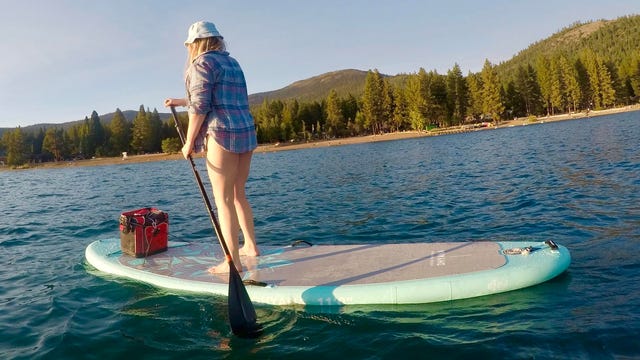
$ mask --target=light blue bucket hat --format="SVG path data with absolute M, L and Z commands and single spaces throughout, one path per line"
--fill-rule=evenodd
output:
M 216 28 L 216 27 L 213 23 L 204 21 L 198 21 L 190 26 L 189 28 L 187 40 L 184 42 L 185 46 L 192 43 L 197 39 L 201 38 L 214 37 L 218 37 L 223 38 Z

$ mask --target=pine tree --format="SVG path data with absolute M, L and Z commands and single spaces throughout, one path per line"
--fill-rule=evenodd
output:
M 103 151 L 105 143 L 105 132 L 103 127 L 99 116 L 95 110 L 94 110 L 91 115 L 90 119 L 85 118 L 85 149 L 87 156 L 91 157 L 95 155 L 104 155 L 100 153 Z
M 592 94 L 590 86 L 589 77 L 586 68 L 582 59 L 579 58 L 574 61 L 574 68 L 576 72 L 577 80 L 579 85 L 581 96 L 579 102 L 579 106 L 585 109 L 592 108 Z
M 507 111 L 509 118 L 513 116 L 520 116 L 526 113 L 526 107 L 524 103 L 524 98 L 516 86 L 514 81 L 509 81 L 506 88 L 504 100 Z
M 341 111 L 340 100 L 337 93 L 335 89 L 330 90 L 330 91 L 326 101 L 325 114 L 326 112 L 326 132 L 329 137 L 335 137 L 341 135 L 344 128 L 344 117 Z
M 491 116 L 492 119 L 495 123 L 501 119 L 501 115 L 504 111 L 504 106 L 502 102 L 500 93 L 501 89 L 500 82 L 495 68 L 487 58 L 481 72 L 481 76 L 483 85 L 482 89 L 483 101 L 483 113 Z
M 82 134 L 84 128 L 84 124 L 78 124 L 73 126 L 65 132 L 65 143 L 67 144 L 69 153 L 77 158 L 84 157 L 84 138 Z
M 141 105 L 132 125 L 132 132 L 131 149 L 138 154 L 143 154 L 149 151 L 151 128 L 150 122 L 143 105 Z
M 64 149 L 65 145 L 64 138 L 64 129 L 49 128 L 46 132 L 43 141 L 42 145 L 43 149 L 51 153 L 55 161 L 63 160 Z
M 458 125 L 463 123 L 466 116 L 468 103 L 468 88 L 459 65 L 456 63 L 452 69 L 447 72 L 447 117 L 450 125 Z
M 552 74 L 549 62 L 547 58 L 541 55 L 536 61 L 536 70 L 538 78 L 538 82 L 541 95 L 541 98 L 546 109 L 546 114 L 549 115 L 552 113 L 552 106 L 551 102 L 552 92 Z
M 537 81 L 535 70 L 532 65 L 525 66 L 519 66 L 516 77 L 515 86 L 518 93 L 522 98 L 524 106 L 524 113 L 516 112 L 517 116 L 530 115 L 536 113 L 538 110 L 540 98 L 540 93 Z
M 400 87 L 394 87 L 393 91 L 394 105 L 393 113 L 391 122 L 393 131 L 401 131 L 407 129 L 408 125 L 407 121 L 408 117 L 408 109 L 407 102 L 404 90 Z
M 362 99 L 362 111 L 365 122 L 365 127 L 370 129 L 372 133 L 377 133 L 381 131 L 384 113 L 385 113 L 385 91 L 382 78 L 376 68 L 375 70 L 369 71 L 365 80 L 365 84 Z
M 430 103 L 429 114 L 428 116 L 431 121 L 431 124 L 438 127 L 449 126 L 447 108 L 448 102 L 446 77 L 439 75 L 436 70 L 429 72 L 429 97 Z
M 422 131 L 427 129 L 427 119 L 426 115 L 427 111 L 427 104 L 425 99 L 425 95 L 429 90 L 424 87 L 428 87 L 428 83 L 426 71 L 422 68 L 421 68 L 418 73 L 409 76 L 405 88 L 405 97 L 407 104 L 407 110 L 411 129 Z
M 159 114 L 156 108 L 151 112 L 147 111 L 147 115 L 149 118 L 150 131 L 149 152 L 156 153 L 162 151 L 161 147 L 162 137 L 161 139 L 162 131 L 162 122 L 160 118 Z
M 358 101 L 353 94 L 349 94 L 346 98 L 341 101 L 341 105 L 342 113 L 345 119 L 347 127 L 349 131 L 353 131 L 353 126 L 355 121 L 356 115 L 359 109 Z
M 382 78 L 382 95 L 383 97 L 382 102 L 381 125 L 381 131 L 386 132 L 391 128 L 391 120 L 393 113 L 394 104 L 393 95 L 393 89 L 387 78 Z
M 590 50 L 585 50 L 582 56 L 589 84 L 590 96 L 589 102 L 592 109 L 602 109 L 602 93 L 601 84 L 599 78 L 599 73 L 600 73 L 598 65 L 599 62 L 594 52 Z
M 559 63 L 557 58 L 552 58 L 549 64 L 549 76 L 550 92 L 549 97 L 551 105 L 551 115 L 555 115 L 555 109 L 562 109 L 565 107 L 564 86 L 562 79 L 561 74 Z
M 5 132 L 3 135 L 2 141 L 6 149 L 7 155 L 7 165 L 12 166 L 20 166 L 25 164 L 27 159 L 25 155 L 25 146 L 23 133 L 20 127 L 19 127 L 14 130 Z
M 115 112 L 112 120 L 110 124 L 111 135 L 110 140 L 110 146 L 115 156 L 123 152 L 128 152 L 131 141 L 132 136 L 131 129 L 131 125 L 125 118 L 123 114 L 118 107 Z
M 33 143 L 31 151 L 32 154 L 37 155 L 42 154 L 43 150 L 43 146 L 42 145 L 45 137 L 46 131 L 44 127 L 41 127 L 38 132 L 35 136 L 33 140 Z
M 479 74 L 469 73 L 467 77 L 467 83 L 469 91 L 469 104 L 468 111 L 474 120 L 480 118 L 483 112 L 482 105 L 483 107 L 483 96 L 482 92 L 483 86 L 482 80 Z
M 598 76 L 600 84 L 601 94 L 601 102 L 604 107 L 610 107 L 615 105 L 616 96 L 615 85 L 612 74 L 603 60 L 599 60 L 598 63 L 599 70 L 598 72 Z
M 565 100 L 565 104 L 568 112 L 577 111 L 577 107 L 582 96 L 579 83 L 576 69 L 569 62 L 565 56 L 561 56 L 559 59 L 559 68 L 561 76 L 560 77 L 564 85 L 563 88 L 564 89 L 563 96 Z
M 299 109 L 299 105 L 298 100 L 294 99 L 285 103 L 283 110 L 281 127 L 283 136 L 285 140 L 296 139 L 298 138 L 298 133 L 300 130 L 297 126 L 300 122 L 297 117 Z M 304 138 L 304 135 L 301 136 Z

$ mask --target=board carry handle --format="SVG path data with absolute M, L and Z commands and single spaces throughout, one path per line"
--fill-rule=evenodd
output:
M 302 244 L 306 245 L 310 247 L 314 245 L 312 243 L 305 240 L 296 240 L 291 244 L 291 248 L 292 247 L 300 246 Z
M 545 243 L 547 245 L 552 249 L 550 250 L 558 250 L 558 245 L 552 240 L 546 240 Z

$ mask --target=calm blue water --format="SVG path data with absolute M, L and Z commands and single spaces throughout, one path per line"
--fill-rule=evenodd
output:
M 226 321 L 226 298 L 170 292 L 101 274 L 85 263 L 84 248 L 96 239 L 118 236 L 118 216 L 123 211 L 152 205 L 169 212 L 172 240 L 215 241 L 187 161 L 0 172 L 0 359 L 119 359 L 134 356 L 144 359 L 234 359 L 343 358 L 360 359 L 411 358 L 548 358 L 619 359 L 640 357 L 640 111 L 610 116 L 430 138 L 260 154 L 255 155 L 248 191 L 254 210 L 261 244 L 283 245 L 299 238 L 317 243 L 424 242 L 476 240 L 555 240 L 569 248 L 574 259 L 568 272 L 547 283 L 527 289 L 487 297 L 444 303 L 408 306 L 354 306 L 341 308 L 257 307 L 258 316 L 266 331 L 257 341 L 232 337 Z

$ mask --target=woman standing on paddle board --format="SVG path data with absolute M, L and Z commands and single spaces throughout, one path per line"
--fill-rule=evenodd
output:
M 190 25 L 187 39 L 184 43 L 188 51 L 188 67 L 185 74 L 186 98 L 169 98 L 165 100 L 165 106 L 186 106 L 188 110 L 189 122 L 185 143 L 182 149 L 183 157 L 188 158 L 191 154 L 206 151 L 206 162 L 223 236 L 231 254 L 233 262 L 242 272 L 240 255 L 251 256 L 259 256 L 256 243 L 252 210 L 245 193 L 245 185 L 249 175 L 252 154 L 257 145 L 257 141 L 254 120 L 249 111 L 247 88 L 243 72 L 239 64 L 226 50 L 225 42 L 213 23 L 200 21 Z M 229 272 L 228 263 L 224 262 L 208 270 L 213 273 Z M 244 246 L 239 249 L 239 232 L 241 228 L 244 239 Z

